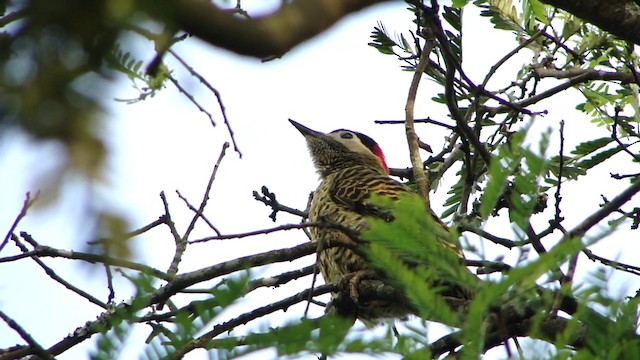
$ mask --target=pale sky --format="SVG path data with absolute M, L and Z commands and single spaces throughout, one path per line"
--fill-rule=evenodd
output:
M 302 137 L 287 121 L 288 117 L 319 131 L 347 128 L 365 133 L 381 144 L 390 167 L 406 167 L 410 164 L 402 125 L 374 125 L 375 119 L 402 119 L 411 75 L 400 70 L 401 63 L 393 57 L 380 54 L 366 43 L 377 21 L 382 21 L 390 33 L 407 30 L 411 17 L 404 3 L 383 4 L 349 17 L 326 32 L 296 48 L 281 59 L 265 63 L 217 49 L 191 38 L 174 48 L 221 93 L 239 147 L 244 155 L 241 160 L 230 147 L 215 180 L 206 215 L 224 234 L 237 233 L 299 221 L 280 212 L 276 225 L 268 217 L 270 209 L 253 199 L 251 193 L 265 184 L 283 204 L 304 209 L 309 194 L 318 183 Z M 89 197 L 95 206 L 121 212 L 137 229 L 164 214 L 159 192 L 165 190 L 179 231 L 183 233 L 192 216 L 175 193 L 176 188 L 194 204 L 198 204 L 223 142 L 229 139 L 214 97 L 167 55 L 178 80 L 212 111 L 218 126 L 213 129 L 208 119 L 170 84 L 154 98 L 132 105 L 107 100 L 108 107 L 103 134 L 111 148 L 104 184 L 91 189 L 77 179 L 70 178 L 59 202 L 34 209 L 17 229 L 28 232 L 42 244 L 65 249 L 85 250 L 84 242 L 92 227 L 84 221 Z M 0 308 L 27 329 L 45 348 L 52 345 L 86 321 L 94 319 L 102 310 L 53 282 L 32 261 L 0 264 Z M 59 155 L 59 147 L 34 143 L 21 135 L 3 136 L 0 148 L 0 171 L 3 175 L 3 185 L 0 189 L 0 230 L 4 234 L 18 213 L 26 191 L 34 191 L 43 185 L 37 179 Z M 186 272 L 241 256 L 296 245 L 307 240 L 301 231 L 286 231 L 265 236 L 190 245 L 179 269 Z M 491 65 L 515 46 L 512 33 L 493 30 L 487 18 L 479 18 L 471 5 L 465 20 L 464 66 L 470 78 L 479 84 Z M 532 109 L 549 109 L 549 115 L 535 120 L 531 135 L 566 120 L 566 150 L 596 133 L 606 137 L 606 132 L 596 129 L 585 116 L 572 109 L 576 103 L 569 90 L 565 101 L 543 102 Z M 627 169 L 606 169 L 591 183 L 566 185 L 565 206 L 572 203 L 578 206 L 562 209 L 569 229 L 598 207 L 601 193 L 613 198 L 622 188 L 605 189 L 597 184 L 608 179 L 608 172 L 623 172 Z M 133 240 L 137 260 L 166 271 L 174 252 L 173 238 L 164 226 Z M 44 259 L 62 277 L 106 301 L 107 292 L 102 267 L 54 259 Z M 633 239 L 628 231 L 622 231 L 592 248 L 598 255 L 638 264 L 637 252 L 630 251 Z M 448 121 L 446 107 L 429 100 L 439 87 L 423 77 L 415 115 Z M 309 276 L 286 287 L 256 291 L 244 303 L 262 306 L 310 286 Z M 436 151 L 442 147 L 446 133 L 433 126 L 418 125 L 418 135 Z M 616 274 L 610 283 L 614 293 L 635 291 L 639 284 L 637 278 Z M 270 317 L 272 327 L 302 316 L 304 303 Z M 0 322 L 0 348 L 22 342 L 12 329 Z M 446 178 L 432 199 L 436 213 L 440 213 L 452 180 Z M 495 87 L 502 87 L 514 78 L 520 62 L 507 62 Z M 312 257 L 289 264 L 276 265 L 262 273 L 272 275 L 313 263 Z M 120 78 L 113 97 L 132 98 L 137 96 L 126 80 Z M 88 341 L 58 357 L 62 359 L 83 358 L 93 342 Z M 489 220 L 500 235 L 511 236 L 506 216 Z M 511 260 L 517 255 L 487 244 L 487 258 L 504 255 Z M 128 282 L 117 275 L 118 301 L 127 300 Z M 200 224 L 191 239 L 212 235 L 206 226 Z M 581 257 L 580 277 L 594 267 Z M 143 325 L 133 341 L 140 343 L 149 332 Z M 0 256 L 18 252 L 11 243 Z M 528 63 L 531 53 L 526 52 L 515 58 Z M 194 351 L 189 358 L 204 358 L 204 352 Z M 537 228 L 542 229 L 548 216 L 542 215 Z M 323 310 L 312 306 L 312 316 L 319 316 Z M 229 309 L 228 317 L 248 309 Z M 504 357 L 504 352 L 497 352 L 496 358 Z

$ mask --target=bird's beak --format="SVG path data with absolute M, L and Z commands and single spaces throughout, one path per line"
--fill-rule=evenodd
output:
M 326 135 L 322 133 L 311 129 L 291 119 L 289 119 L 292 125 L 306 137 L 307 136 L 316 137 Z

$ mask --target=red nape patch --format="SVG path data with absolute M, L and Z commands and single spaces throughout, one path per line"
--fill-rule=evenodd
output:
M 373 149 L 374 154 L 380 159 L 381 163 L 387 174 L 391 173 L 390 172 L 388 166 L 387 167 L 385 156 L 381 148 L 376 144 Z

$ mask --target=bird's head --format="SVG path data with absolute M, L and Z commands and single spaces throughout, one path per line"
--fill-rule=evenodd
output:
M 373 139 L 366 135 L 354 131 L 343 129 L 335 130 L 327 134 L 310 129 L 290 119 L 294 127 L 304 135 L 315 166 L 319 174 L 324 177 L 333 172 L 339 170 L 357 165 L 363 165 L 373 167 L 388 175 L 389 171 L 386 163 L 384 155 L 380 147 Z

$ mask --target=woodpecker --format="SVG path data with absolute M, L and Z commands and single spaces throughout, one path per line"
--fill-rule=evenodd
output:
M 356 234 L 368 228 L 367 218 L 371 216 L 393 221 L 393 214 L 387 213 L 366 201 L 373 194 L 397 200 L 400 193 L 414 193 L 407 186 L 389 177 L 389 170 L 383 153 L 380 147 L 371 137 L 354 131 L 339 129 L 326 134 L 310 129 L 290 119 L 293 125 L 305 138 L 312 159 L 321 181 L 313 196 L 309 211 L 309 221 L 314 222 L 324 221 L 340 225 Z M 333 247 L 322 250 L 319 256 L 319 269 L 326 283 L 338 283 L 344 276 L 361 272 L 373 272 L 379 274 L 380 279 L 384 279 L 384 274 L 374 268 L 364 256 L 345 247 Z M 411 312 L 408 304 L 399 301 L 393 302 L 376 301 L 371 303 L 356 303 L 356 316 L 363 320 L 375 320 L 383 318 L 403 318 Z M 352 235 L 340 229 L 313 227 L 310 230 L 311 240 L 321 244 L 334 239 L 358 246 L 366 246 L 353 240 Z M 456 251 L 462 259 L 462 253 L 456 245 L 449 243 Z M 446 227 L 435 214 L 431 213 L 432 217 L 445 228 Z M 469 299 L 468 292 L 463 291 L 461 296 Z M 456 290 L 456 296 L 462 292 Z

